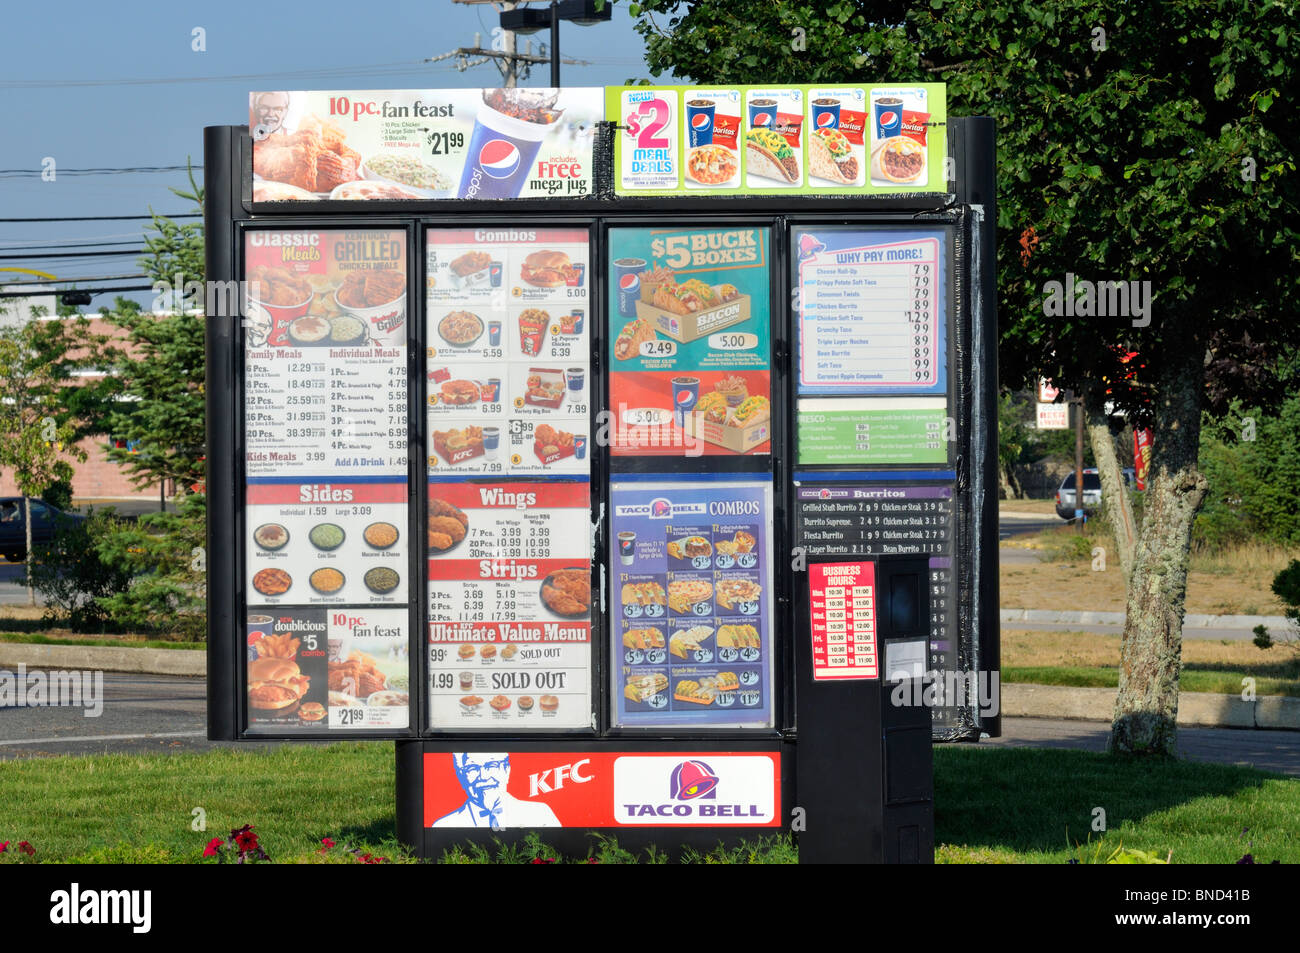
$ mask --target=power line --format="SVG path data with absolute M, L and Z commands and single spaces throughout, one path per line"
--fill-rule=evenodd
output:
M 53 170 L 56 176 L 107 175 L 134 174 L 155 174 L 192 170 L 201 171 L 204 166 L 152 166 L 81 168 L 61 168 L 56 166 Z M 45 169 L 0 169 L 0 178 L 33 175 L 45 175 Z
M 415 61 L 401 61 L 363 66 L 309 69 L 303 70 L 202 77 L 189 76 L 173 77 L 70 80 L 0 80 L 0 88 L 26 89 L 31 88 L 56 88 L 98 86 L 132 86 L 223 83 L 294 77 L 305 78 L 324 78 L 421 73 L 426 73 L 430 70 L 423 60 Z
M 101 288 L 75 288 L 49 289 L 41 291 L 21 292 L 10 292 L 6 291 L 0 292 L 0 299 L 9 298 L 47 296 L 57 295 L 67 292 L 88 292 L 95 296 L 113 292 L 149 290 L 153 290 L 154 285 L 132 285 Z
M 127 274 L 96 276 L 70 276 L 49 280 L 39 280 L 18 282 L 15 284 L 30 285 L 44 285 L 65 284 L 71 281 L 95 281 L 126 280 L 151 277 L 145 274 L 138 273 L 134 274 Z
M 6 218 L 0 218 L 0 223 L 33 223 L 90 221 L 153 220 L 154 215 L 124 215 L 120 216 L 96 216 L 62 217 Z M 181 214 L 160 214 L 156 217 L 172 219 L 186 219 L 203 218 L 202 213 L 183 213 Z
M 12 260 L 31 259 L 38 260 L 60 258 L 79 258 L 138 255 L 144 254 L 146 250 L 141 247 L 131 249 L 112 251 L 78 252 L 64 252 L 33 254 L 0 254 L 0 260 Z

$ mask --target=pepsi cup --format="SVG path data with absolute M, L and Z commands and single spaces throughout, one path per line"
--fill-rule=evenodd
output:
M 688 125 L 688 132 L 689 144 L 691 148 L 711 144 L 713 140 L 714 116 L 716 105 L 713 101 L 705 99 L 694 99 L 687 102 L 686 114 Z
M 673 407 L 674 411 L 674 422 L 679 427 L 684 427 L 685 415 L 694 409 L 698 399 L 700 381 L 698 377 L 689 377 L 684 376 L 671 378 Z
M 501 262 L 494 261 L 489 264 L 489 279 L 490 287 L 495 288 L 501 287 L 503 275 L 503 266 Z
M 499 320 L 492 320 L 488 322 L 489 338 L 489 346 L 500 346 L 501 340 L 502 322 Z
M 574 439 L 574 454 L 576 459 L 580 460 L 585 459 L 586 454 L 587 440 L 586 435 L 577 435 Z
M 885 139 L 901 135 L 901 124 L 902 100 L 896 97 L 885 97 L 875 100 L 873 107 L 877 139 Z
M 629 566 L 633 564 L 635 556 L 635 547 L 636 533 L 632 531 L 619 532 L 617 536 L 620 560 L 623 565 Z
M 838 129 L 840 116 L 841 100 L 833 98 L 826 97 L 814 99 L 812 105 L 813 124 L 815 129 Z
M 768 98 L 758 98 L 750 101 L 748 107 L 749 125 L 751 129 L 772 129 L 775 124 L 777 108 L 777 100 Z
M 636 302 L 640 299 L 641 287 L 639 274 L 647 269 L 647 261 L 639 258 L 621 258 L 613 260 L 615 285 L 618 296 L 618 308 L 620 316 L 624 318 L 636 318 Z
M 548 123 L 529 122 L 503 113 L 484 103 L 479 108 L 470 140 L 457 196 L 463 199 L 506 199 L 519 197 L 542 142 L 560 120 L 558 114 Z

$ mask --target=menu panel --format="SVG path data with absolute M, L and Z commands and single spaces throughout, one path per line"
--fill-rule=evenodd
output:
M 610 229 L 608 306 L 611 319 L 609 354 L 610 378 L 610 446 L 614 456 L 685 456 L 770 453 L 771 445 L 770 234 L 765 228 L 701 229 L 619 229 Z
M 427 240 L 427 414 L 430 438 L 427 465 L 431 477 L 446 474 L 588 474 L 589 468 L 591 397 L 589 378 L 590 325 L 588 231 L 575 229 L 508 229 L 429 230 Z
M 576 197 L 591 193 L 593 174 L 593 128 L 603 113 L 603 89 L 488 88 L 482 89 L 321 91 L 266 91 L 249 93 L 249 132 L 254 141 L 252 201 L 491 199 Z
M 770 726 L 772 722 L 772 491 L 770 483 L 732 481 L 689 483 L 612 483 L 611 488 L 611 647 L 615 724 L 626 726 Z
M 407 316 L 406 231 L 385 229 L 308 229 L 247 231 L 244 242 L 247 303 L 244 322 L 245 590 L 248 595 L 246 673 L 249 733 L 313 732 L 352 729 L 406 729 L 409 710 L 409 624 L 407 442 Z
M 940 673 L 958 668 L 957 637 L 957 583 L 954 566 L 956 519 L 952 486 L 912 486 L 796 481 L 795 514 L 796 543 L 808 557 L 928 555 L 930 619 L 928 669 Z M 950 707 L 935 710 L 936 726 L 956 715 Z
M 943 84 L 826 87 L 803 84 L 778 87 L 627 87 L 606 89 L 606 119 L 617 123 L 620 133 L 615 140 L 615 190 L 620 194 L 889 194 L 944 191 L 947 187 L 946 96 Z
M 429 585 L 430 727 L 450 730 L 537 731 L 591 727 L 591 605 L 590 484 L 585 480 L 539 482 L 478 480 L 430 481 L 427 535 Z
M 798 228 L 793 230 L 799 394 L 944 394 L 947 386 L 947 321 L 946 242 L 942 231 Z

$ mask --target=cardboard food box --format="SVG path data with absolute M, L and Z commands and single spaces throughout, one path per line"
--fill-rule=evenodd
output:
M 769 417 L 742 427 L 734 427 L 726 424 L 706 421 L 702 412 L 691 412 L 685 419 L 685 430 L 688 434 L 736 453 L 745 453 L 763 443 L 771 438 L 771 421 Z
M 483 441 L 481 437 L 470 439 L 467 446 L 452 449 L 447 446 L 445 437 L 435 435 L 433 440 L 435 449 L 439 455 L 450 465 L 455 465 L 478 456 L 484 455 L 485 451 Z
M 542 445 L 535 440 L 534 447 L 534 452 L 542 465 L 549 465 L 570 456 L 574 456 L 575 448 L 573 445 L 562 447 L 556 452 L 548 454 L 543 453 Z
M 530 388 L 525 381 L 526 389 L 524 399 L 525 405 L 556 409 L 560 408 L 566 397 L 566 383 L 564 371 L 557 368 L 549 368 L 529 367 L 528 372 L 529 378 L 537 377 L 541 383 Z M 558 386 L 558 395 L 548 397 L 547 394 L 555 394 Z
M 743 294 L 712 309 L 686 314 L 677 314 L 655 306 L 652 302 L 655 286 L 643 283 L 641 291 L 641 298 L 636 305 L 638 317 L 647 320 L 655 330 L 681 343 L 687 343 L 747 320 L 751 317 L 751 297 Z

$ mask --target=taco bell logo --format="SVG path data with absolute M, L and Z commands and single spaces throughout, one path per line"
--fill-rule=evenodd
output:
M 504 139 L 491 139 L 480 149 L 478 159 L 479 165 L 485 174 L 494 179 L 507 179 L 518 170 L 521 160 L 520 152 L 514 144 Z
M 719 778 L 707 763 L 697 760 L 687 760 L 676 766 L 671 775 L 670 782 L 670 799 L 680 801 L 686 801 L 704 798 L 712 799 L 716 797 L 716 788 L 719 782 Z

